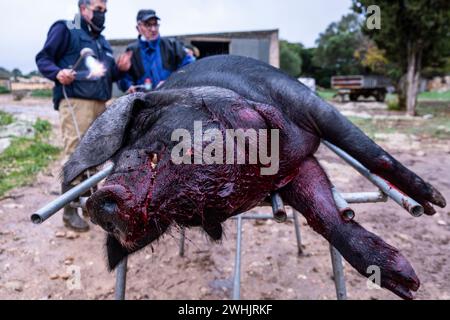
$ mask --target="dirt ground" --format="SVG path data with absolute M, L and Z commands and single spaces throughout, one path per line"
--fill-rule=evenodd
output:
M 33 225 L 28 217 L 36 210 L 55 198 L 59 191 L 58 175 L 60 163 L 56 162 L 47 170 L 39 174 L 33 185 L 13 190 L 7 198 L 0 200 L 0 299 L 113 299 L 115 276 L 106 269 L 104 247 L 105 232 L 93 225 L 90 232 L 78 235 L 67 231 L 63 226 L 60 213 L 39 226 Z M 278 224 L 273 221 L 244 221 L 241 294 L 243 299 L 336 299 L 327 241 L 307 227 L 305 218 L 300 217 L 304 255 L 298 257 L 293 223 Z M 226 236 L 221 244 L 211 243 L 199 229 L 187 230 L 186 257 L 178 257 L 179 232 L 174 229 L 160 241 L 136 254 L 129 259 L 127 299 L 229 299 L 231 295 L 236 233 L 234 220 L 225 224 Z M 356 219 L 365 227 L 399 249 L 413 265 L 422 283 L 416 299 L 450 299 L 450 208 L 440 209 L 435 216 L 414 218 L 393 202 L 352 205 L 357 213 Z M 450 200 L 450 141 L 421 140 L 417 137 L 391 134 L 377 142 L 403 163 L 438 188 Z M 323 146 L 317 155 L 337 187 L 341 192 L 362 191 L 373 191 L 377 189 Z M 28 99 L 20 103 L 12 101 L 9 96 L 0 96 L 0 110 L 25 115 L 29 118 L 42 117 L 54 124 L 55 136 L 58 132 L 58 114 L 52 110 L 50 100 Z M 345 275 L 349 299 L 399 299 L 384 289 L 368 289 L 365 279 L 345 263 Z M 377 109 L 383 114 L 385 106 L 377 103 L 337 105 L 346 112 L 377 114 Z M 269 212 L 267 208 L 256 208 L 254 212 Z

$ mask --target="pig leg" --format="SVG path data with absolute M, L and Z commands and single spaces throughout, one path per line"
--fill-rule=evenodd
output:
M 368 268 L 372 266 L 378 267 L 381 273 L 381 286 L 391 291 L 404 299 L 413 299 L 412 291 L 417 291 L 420 285 L 419 280 L 410 264 L 397 249 L 386 243 L 376 235 L 366 230 L 355 221 L 346 221 L 341 215 L 335 204 L 331 190 L 331 183 L 315 158 L 309 157 L 301 164 L 298 176 L 289 184 L 280 190 L 281 196 L 286 202 L 304 215 L 311 227 L 329 241 L 361 275 L 368 276 Z

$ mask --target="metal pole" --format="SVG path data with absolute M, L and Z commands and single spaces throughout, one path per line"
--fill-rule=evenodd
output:
M 298 213 L 296 210 L 292 209 L 293 213 L 293 217 L 295 230 L 297 243 L 298 250 L 298 254 L 300 257 L 303 253 L 303 250 L 301 241 L 301 237 L 300 226 L 298 218 Z
M 334 186 L 332 190 L 333 197 L 338 208 L 344 220 L 348 221 L 353 220 L 355 216 L 355 212 L 350 208 L 348 203 L 346 201 L 337 190 Z
M 31 221 L 35 224 L 41 224 L 61 209 L 71 202 L 75 200 L 88 191 L 92 187 L 108 176 L 111 172 L 113 167 L 111 165 L 105 169 L 71 189 L 67 192 L 37 211 L 31 215 Z
M 233 288 L 232 299 L 235 300 L 239 300 L 240 298 L 240 292 L 241 270 L 241 252 L 242 230 L 242 217 L 239 215 L 237 218 L 236 226 L 237 226 L 236 244 L 235 263 L 233 282 Z
M 330 244 L 330 253 L 332 264 L 334 281 L 335 283 L 337 299 L 340 300 L 346 300 L 347 298 L 345 279 L 345 277 L 342 262 L 342 257 L 340 253 L 332 246 Z
M 274 216 L 271 214 L 250 214 L 252 213 L 246 214 L 244 212 L 240 218 L 243 220 L 267 220 L 274 219 Z M 289 219 L 293 219 L 293 215 L 290 214 L 286 217 Z M 236 220 L 240 217 L 238 216 L 235 216 L 230 219 Z
M 279 193 L 273 193 L 271 196 L 271 202 L 273 213 L 273 217 L 277 222 L 282 223 L 286 221 L 287 219 L 287 214 L 284 205 L 283 201 Z
M 382 191 L 377 191 L 379 192 L 364 192 L 344 193 L 340 193 L 341 197 L 348 203 L 370 203 L 387 202 L 388 198 Z
M 126 287 L 127 267 L 127 263 L 128 257 L 125 257 L 119 264 L 117 267 L 116 274 L 115 296 L 115 300 L 125 300 Z
M 185 227 L 181 227 L 180 234 L 181 238 L 180 236 L 179 251 L 179 255 L 180 257 L 184 257 L 185 249 Z
M 372 173 L 359 162 L 344 151 L 337 147 L 326 141 L 322 140 L 322 141 L 328 148 L 334 152 L 350 165 L 362 175 L 365 177 L 375 185 L 384 193 L 405 209 L 412 215 L 415 217 L 418 217 L 424 214 L 424 209 L 418 202 L 402 193 L 398 190 L 392 185 L 382 178 Z
M 342 258 L 341 254 L 330 244 L 330 253 L 334 278 L 335 285 L 337 298 L 339 300 L 347 300 L 344 270 L 343 272 Z M 349 204 L 345 200 L 333 186 L 332 191 L 333 195 L 336 205 L 339 210 L 344 216 L 344 218 L 351 220 L 354 218 L 354 212 L 349 208 Z

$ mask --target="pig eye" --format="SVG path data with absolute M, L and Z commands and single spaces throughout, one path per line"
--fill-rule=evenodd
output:
M 108 199 L 103 203 L 102 207 L 103 211 L 109 214 L 113 214 L 115 213 L 117 208 L 117 204 L 114 200 Z

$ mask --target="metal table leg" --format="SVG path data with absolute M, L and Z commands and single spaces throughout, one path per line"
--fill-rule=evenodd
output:
M 293 216 L 295 229 L 297 244 L 298 250 L 298 254 L 300 257 L 303 253 L 303 250 L 301 240 L 300 223 L 299 225 L 298 213 L 297 211 L 293 209 Z
M 125 257 L 119 264 L 116 270 L 116 277 L 115 296 L 115 300 L 125 300 L 126 285 L 127 267 L 127 263 L 128 257 Z
M 237 217 L 236 224 L 237 228 L 236 245 L 235 264 L 233 280 L 233 288 L 232 299 L 235 300 L 239 300 L 240 298 L 240 292 L 241 270 L 241 252 L 242 230 L 242 218 L 240 215 Z
M 180 257 L 184 257 L 185 249 L 185 228 L 183 227 L 181 227 L 180 236 L 179 251 L 179 255 Z
M 330 252 L 332 264 L 334 279 L 336 290 L 337 299 L 340 300 L 346 300 L 347 298 L 345 279 L 342 261 L 342 257 L 340 253 L 334 247 L 330 245 Z

